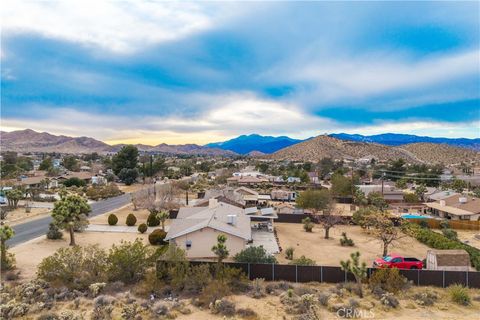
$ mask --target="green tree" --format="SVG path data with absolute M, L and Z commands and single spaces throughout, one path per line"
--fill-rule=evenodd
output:
M 78 171 L 79 169 L 79 165 L 78 161 L 75 156 L 65 156 L 62 162 L 63 168 L 64 166 L 67 170 L 74 171 Z
M 135 167 L 134 169 L 122 168 L 118 174 L 118 178 L 127 185 L 131 185 L 131 184 L 135 183 L 136 180 L 138 176 L 138 171 Z
M 82 187 L 86 185 L 86 182 L 83 180 L 77 177 L 71 177 L 63 182 L 63 185 L 66 187 L 70 187 L 74 186 L 78 187 Z
M 351 254 L 349 259 L 345 261 L 341 261 L 341 267 L 343 271 L 349 272 L 353 274 L 357 283 L 359 296 L 363 299 L 363 294 L 362 281 L 366 280 L 367 274 L 367 267 L 365 262 L 360 263 L 360 254 L 357 250 L 357 252 Z
M 9 269 L 13 268 L 13 262 L 14 264 L 13 258 L 8 256 L 7 251 L 8 247 L 6 243 L 6 242 L 14 236 L 14 231 L 10 226 L 6 225 L 1 225 L 0 228 L 0 239 L 1 261 L 1 271 L 9 270 Z
M 252 246 L 245 249 L 238 253 L 234 257 L 234 261 L 241 263 L 278 263 L 275 257 L 267 252 L 263 246 Z
M 332 188 L 331 186 L 331 193 L 335 196 L 340 196 L 340 197 L 352 195 L 352 180 L 339 173 L 334 173 L 331 179 Z
M 419 197 L 414 193 L 404 193 L 403 197 L 405 202 L 408 203 L 415 203 L 419 202 Z
M 314 225 L 314 223 L 312 222 L 310 217 L 305 217 L 307 218 L 302 219 L 303 227 L 306 232 L 312 232 Z
M 23 198 L 24 194 L 22 190 L 20 189 L 11 189 L 13 190 L 9 190 L 5 191 L 5 195 L 7 199 L 8 205 L 10 208 L 15 209 L 17 208 L 19 200 L 20 200 Z
M 376 207 L 377 208 L 382 211 L 386 210 L 388 207 L 388 203 L 384 200 L 383 195 L 379 192 L 370 192 L 367 197 L 368 201 L 369 204 Z
M 138 155 L 139 155 L 137 147 L 131 145 L 127 145 L 122 147 L 120 151 L 112 157 L 112 168 L 117 177 L 122 169 L 136 169 L 138 164 Z
M 315 213 L 319 212 L 318 211 L 326 209 L 332 201 L 330 193 L 327 189 L 313 190 L 312 189 L 301 192 L 296 201 L 298 207 L 311 210 Z
M 409 182 L 405 179 L 404 178 L 397 180 L 395 184 L 396 188 L 401 189 L 405 189 L 407 186 L 407 182 Z
M 457 179 L 455 178 L 451 183 L 451 188 L 456 191 L 456 192 L 461 193 L 463 192 L 466 187 L 467 189 L 467 183 L 463 180 Z
M 58 227 L 64 229 L 68 229 L 70 233 L 70 245 L 75 246 L 74 231 L 75 225 L 86 219 L 86 217 L 91 210 L 90 206 L 84 198 L 76 194 L 68 194 L 64 192 L 60 192 L 61 199 L 55 202 L 53 211 L 52 212 L 52 216 L 55 222 Z
M 217 244 L 212 247 L 212 251 L 217 257 L 217 262 L 220 263 L 226 258 L 229 256 L 229 251 L 227 248 L 226 244 L 227 238 L 225 235 L 221 234 L 217 236 Z
M 313 260 L 302 255 L 300 258 L 294 259 L 288 264 L 292 265 L 309 266 L 315 266 L 316 264 L 317 263 Z
M 47 157 L 40 163 L 39 170 L 49 171 L 53 169 L 53 162 L 51 158 L 49 157 Z
M 421 201 L 425 201 L 424 198 L 424 196 L 427 191 L 427 189 L 425 185 L 423 184 L 419 184 L 421 185 L 416 186 L 415 191 L 415 193 L 417 196 Z
M 356 205 L 360 206 L 364 206 L 368 205 L 368 201 L 364 193 L 360 188 L 356 187 L 355 187 L 353 200 Z

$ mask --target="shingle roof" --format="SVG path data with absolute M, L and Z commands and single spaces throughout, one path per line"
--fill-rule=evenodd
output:
M 219 203 L 214 207 L 186 207 L 180 208 L 178 215 L 171 225 L 165 240 L 169 240 L 207 227 L 248 240 L 251 240 L 251 233 L 250 218 L 245 215 L 243 209 L 224 203 Z M 228 224 L 227 220 L 229 215 L 236 215 L 236 225 Z

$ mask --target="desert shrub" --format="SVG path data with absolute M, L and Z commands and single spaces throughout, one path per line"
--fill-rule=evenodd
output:
M 168 315 L 169 311 L 168 305 L 166 303 L 159 301 L 154 304 L 151 309 L 152 309 L 152 311 L 155 315 L 164 316 Z
M 249 288 L 250 281 L 241 269 L 237 268 L 229 267 L 224 267 L 216 274 L 216 278 L 220 279 L 234 292 L 246 292 Z
M 437 249 L 462 249 L 468 252 L 470 256 L 470 260 L 473 266 L 480 272 L 480 249 L 471 246 L 463 243 L 461 241 L 449 239 L 442 234 L 440 234 L 430 229 L 425 229 L 421 227 L 414 223 L 403 223 L 402 228 L 403 232 L 413 237 L 420 242 L 432 248 Z M 443 228 L 448 228 L 448 221 L 442 221 L 443 225 Z
M 438 297 L 435 293 L 427 290 L 420 292 L 414 294 L 413 298 L 417 304 L 421 305 L 422 306 L 432 306 L 437 301 Z
M 128 242 L 122 241 L 120 245 L 113 245 L 109 251 L 107 259 L 109 265 L 108 270 L 108 276 L 111 281 L 121 281 L 127 284 L 136 282 L 145 276 L 146 269 L 153 263 L 150 258 L 151 254 L 150 248 L 146 245 L 144 245 L 140 239 L 137 239 L 133 242 Z
M 43 314 L 38 317 L 37 316 L 37 320 L 58 320 L 60 319 L 58 315 L 52 312 L 48 312 L 48 313 Z
M 82 315 L 81 314 L 77 314 L 72 311 L 68 310 L 63 310 L 65 311 L 61 311 L 59 316 L 59 320 L 82 320 L 84 319 Z
M 10 270 L 10 271 L 5 272 L 4 277 L 3 275 L 4 280 L 9 281 L 15 281 L 19 279 L 20 272 L 19 274 L 19 272 Z
M 456 231 L 452 229 L 448 228 L 444 228 L 443 230 L 442 228 L 442 234 L 447 238 L 451 240 L 458 240 L 458 235 Z
M 439 224 L 440 228 L 442 229 L 446 229 L 450 228 L 450 225 L 448 221 L 446 220 L 442 220 Z
M 420 227 L 425 228 L 429 228 L 429 226 L 428 222 L 424 219 L 420 219 L 419 223 L 418 223 Z
M 319 302 L 322 306 L 328 306 L 328 302 L 330 298 L 331 294 L 322 292 L 324 293 L 320 293 L 317 298 Z
M 164 230 L 160 229 L 155 229 L 154 231 L 149 234 L 148 238 L 151 245 L 163 245 L 168 243 L 164 240 L 167 234 Z
M 139 311 L 138 306 L 136 303 L 131 303 L 133 304 L 128 304 L 123 306 L 121 313 L 121 315 L 122 319 L 129 320 L 134 320 L 138 314 Z
M 250 308 L 240 308 L 236 310 L 236 314 L 240 317 L 242 318 L 246 318 L 253 319 L 258 317 L 256 312 Z
M 19 318 L 24 316 L 28 313 L 29 309 L 29 305 L 25 303 L 19 303 L 17 302 L 13 299 L 7 303 L 2 305 L 0 309 L 0 318 L 3 319 L 8 319 Z
M 342 239 L 341 237 L 340 242 L 341 246 L 354 246 L 354 241 L 350 238 L 348 238 L 346 233 L 344 232 L 342 232 Z
M 147 220 L 147 225 L 151 227 L 159 226 L 160 225 L 160 221 L 158 217 L 156 212 L 152 212 L 148 215 Z
M 465 287 L 459 284 L 455 284 L 448 287 L 448 293 L 452 302 L 454 302 L 460 305 L 466 306 L 471 304 L 471 299 L 469 293 L 468 288 Z
M 170 285 L 175 289 L 182 289 L 189 270 L 189 263 L 186 257 L 184 250 L 172 244 L 168 246 L 168 248 L 165 253 L 160 256 L 157 263 L 157 274 L 158 278 L 165 282 L 166 284 Z
M 285 256 L 287 260 L 293 260 L 294 250 L 294 248 L 290 247 L 285 250 Z
M 250 292 L 252 297 L 258 299 L 266 296 L 265 290 L 264 279 L 258 278 L 257 278 L 252 281 L 252 287 Z
M 245 249 L 238 253 L 234 257 L 234 261 L 241 263 L 278 263 L 275 257 L 267 252 L 262 246 L 252 246 Z
M 113 305 L 115 301 L 115 298 L 111 296 L 107 295 L 98 295 L 93 301 L 94 307 L 100 307 L 104 306 Z
M 301 257 L 293 260 L 288 264 L 293 265 L 310 266 L 315 266 L 316 264 L 317 263 L 313 260 L 302 255 Z
M 201 292 L 203 288 L 205 288 L 208 284 L 213 279 L 209 264 L 201 264 L 196 266 L 192 266 L 188 269 L 188 273 L 185 279 L 183 286 L 184 291 L 197 294 Z
M 265 286 L 265 290 L 268 294 L 279 295 L 283 292 L 289 289 L 293 289 L 293 286 L 289 283 L 285 281 L 280 281 L 282 282 L 270 282 Z
M 234 303 L 230 301 L 225 299 L 220 299 L 222 300 L 216 300 L 212 305 L 211 311 L 215 314 L 220 314 L 224 316 L 230 317 L 234 315 L 235 315 L 235 305 Z
M 91 284 L 106 280 L 107 255 L 104 250 L 100 249 L 97 244 L 84 247 L 77 246 L 66 248 L 60 248 L 52 255 L 42 260 L 37 269 L 37 276 L 45 281 L 65 286 L 69 288 L 80 289 L 86 289 Z
M 129 226 L 134 226 L 136 224 L 137 220 L 137 219 L 134 214 L 130 213 L 127 217 L 126 220 L 126 225 Z
M 387 292 L 381 296 L 380 301 L 383 305 L 393 308 L 394 308 L 398 307 L 399 303 L 398 299 L 390 292 Z
M 215 279 L 208 284 L 202 291 L 199 297 L 197 302 L 199 306 L 204 306 L 204 307 L 208 306 L 218 300 L 219 300 L 228 295 L 231 294 L 230 288 L 221 281 Z
M 60 239 L 63 237 L 63 234 L 55 223 L 51 222 L 49 225 L 49 227 L 46 237 L 47 235 L 47 239 L 55 240 Z
M 395 293 L 405 288 L 409 284 L 406 278 L 400 274 L 398 268 L 379 268 L 374 271 L 369 280 L 369 285 L 372 291 L 376 288 L 380 288 L 391 293 Z
M 114 214 L 110 214 L 108 217 L 108 224 L 112 226 L 117 224 L 118 222 L 118 217 Z
M 105 282 L 102 282 L 98 283 L 94 283 L 89 286 L 89 290 L 92 297 L 97 297 L 104 288 L 105 288 L 106 284 Z
M 307 218 L 302 219 L 303 227 L 306 232 L 312 232 L 314 225 L 310 218 L 309 217 L 305 217 Z
M 63 182 L 63 185 L 66 187 L 70 187 L 74 186 L 78 187 L 82 187 L 86 185 L 86 182 L 77 177 L 71 177 Z
M 138 231 L 143 234 L 144 233 L 146 232 L 148 228 L 146 224 L 144 223 L 140 224 L 138 227 Z

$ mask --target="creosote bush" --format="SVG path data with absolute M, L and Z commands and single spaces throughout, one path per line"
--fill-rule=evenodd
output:
M 407 287 L 408 286 L 408 282 L 406 278 L 400 274 L 398 268 L 379 268 L 374 271 L 369 280 L 369 286 L 372 291 L 378 288 L 388 292 L 395 293 Z
M 49 229 L 46 236 L 47 236 L 47 239 L 53 240 L 62 239 L 63 235 L 63 234 L 55 223 L 51 222 L 49 225 Z
M 114 214 L 110 214 L 108 217 L 108 224 L 112 226 L 116 225 L 118 222 L 118 217 Z
M 342 239 L 341 237 L 340 242 L 341 246 L 354 246 L 354 241 L 350 238 L 348 238 L 346 233 L 344 232 L 342 232 Z
M 129 226 L 134 226 L 136 224 L 137 220 L 137 219 L 134 214 L 130 213 L 127 217 L 126 220 L 126 225 Z
M 285 256 L 287 260 L 293 260 L 294 252 L 294 248 L 290 247 L 285 250 Z
M 138 231 L 143 234 L 144 233 L 146 232 L 148 228 L 146 224 L 144 223 L 140 224 L 138 227 Z

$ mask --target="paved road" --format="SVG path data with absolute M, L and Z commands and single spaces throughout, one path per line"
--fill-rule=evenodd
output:
M 48 226 L 52 219 L 51 216 L 50 216 L 20 224 L 12 227 L 15 232 L 15 236 L 7 242 L 10 247 L 14 246 L 46 234 Z M 128 193 L 119 196 L 96 202 L 91 204 L 92 211 L 89 213 L 89 217 L 93 217 L 113 210 L 121 207 L 131 202 L 131 195 Z

